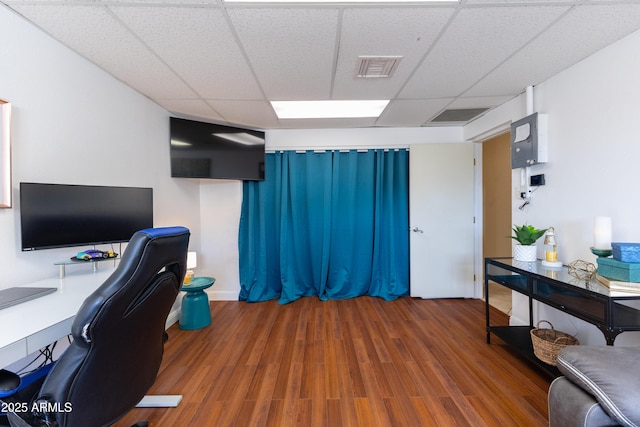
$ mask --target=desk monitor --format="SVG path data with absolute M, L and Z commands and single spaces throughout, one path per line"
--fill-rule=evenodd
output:
M 53 184 L 21 182 L 20 187 L 20 202 L 21 242 L 23 251 L 76 246 L 89 246 L 122 242 L 127 242 L 136 231 L 153 227 L 153 188 Z

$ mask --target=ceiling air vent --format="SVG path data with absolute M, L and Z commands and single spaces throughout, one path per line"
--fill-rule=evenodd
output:
M 391 77 L 403 56 L 359 56 L 356 71 L 356 78 L 387 78 Z
M 489 109 L 487 108 L 469 108 L 467 109 L 452 109 L 446 110 L 434 118 L 431 122 L 467 122 L 473 119 Z

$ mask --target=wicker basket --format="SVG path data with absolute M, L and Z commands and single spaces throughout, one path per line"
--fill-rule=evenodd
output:
M 556 366 L 558 353 L 563 348 L 569 345 L 579 345 L 579 341 L 574 337 L 561 331 L 556 331 L 551 323 L 545 320 L 542 320 L 537 323 L 535 328 L 530 331 L 534 352 L 535 356 L 549 365 Z M 542 322 L 549 324 L 551 328 L 549 329 L 544 329 L 539 327 Z

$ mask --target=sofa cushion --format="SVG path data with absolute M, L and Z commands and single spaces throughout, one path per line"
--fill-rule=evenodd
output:
M 640 359 L 640 348 L 632 347 L 588 346 L 568 346 L 561 350 L 558 356 L 557 366 L 561 373 L 573 382 L 592 394 L 607 413 L 619 423 L 626 426 L 640 426 L 640 370 L 638 366 Z
M 549 387 L 548 403 L 549 427 L 607 427 L 619 425 L 606 413 L 601 405 L 596 401 L 594 396 L 569 380 L 566 377 L 562 376 L 555 379 Z

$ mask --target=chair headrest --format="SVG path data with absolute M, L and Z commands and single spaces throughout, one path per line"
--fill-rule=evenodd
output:
M 147 235 L 151 238 L 166 237 L 166 236 L 177 235 L 185 233 L 189 233 L 189 231 L 186 227 L 178 226 L 172 226 L 168 227 L 151 228 L 140 230 L 136 233 L 142 233 Z

